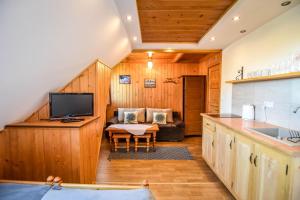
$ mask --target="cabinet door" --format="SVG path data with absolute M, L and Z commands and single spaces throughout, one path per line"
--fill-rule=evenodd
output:
M 287 178 L 287 166 L 288 158 L 284 155 L 269 148 L 258 145 L 256 145 L 255 148 L 256 155 L 254 159 L 254 163 L 255 179 L 253 184 L 255 192 L 255 199 L 260 200 L 270 199 L 275 200 L 287 199 L 286 176 Z
M 213 135 L 214 134 L 210 133 L 204 129 L 204 132 L 202 138 L 202 154 L 204 158 L 211 167 L 214 167 L 214 154 L 213 145 L 214 140 Z
M 238 198 L 238 199 L 245 200 L 250 198 L 249 191 L 251 185 L 252 171 L 251 159 L 249 158 L 253 157 L 253 154 L 254 146 L 252 142 L 252 141 L 240 136 L 236 136 L 235 141 L 236 156 L 235 157 L 235 168 L 234 187 L 234 191 Z
M 223 127 L 219 126 L 217 126 L 216 139 L 216 143 L 215 147 L 216 151 L 216 170 L 219 176 L 223 181 L 224 183 L 230 187 L 233 180 L 232 181 L 233 159 L 233 136 L 229 130 Z

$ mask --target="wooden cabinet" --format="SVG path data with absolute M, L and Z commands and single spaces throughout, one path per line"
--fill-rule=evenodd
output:
M 254 186 L 253 190 L 255 191 L 255 195 L 254 199 L 261 200 L 270 199 L 275 200 L 279 200 L 287 198 L 287 186 L 288 164 L 288 158 L 284 155 L 273 150 L 265 147 L 261 145 L 255 145 L 255 156 L 253 165 L 255 174 L 254 179 L 253 186 Z
M 241 136 L 235 136 L 235 155 L 234 166 L 235 170 L 234 174 L 233 189 L 234 192 L 238 198 L 243 200 L 250 199 L 250 192 L 249 192 L 251 184 L 251 179 L 253 176 L 252 165 L 254 153 L 254 145 L 252 141 L 245 138 Z
M 206 160 L 207 164 L 211 166 L 213 168 L 215 168 L 215 151 L 214 146 L 215 140 L 214 142 L 215 134 L 215 129 L 216 131 L 215 125 L 216 124 L 211 121 L 206 119 L 205 120 L 203 124 L 202 144 L 202 155 L 205 160 Z
M 215 122 L 209 118 L 203 118 L 203 137 L 202 142 L 203 158 L 224 184 L 229 189 L 236 199 L 247 200 L 283 200 L 287 199 L 292 200 L 297 200 L 300 196 L 299 187 L 300 189 L 300 157 L 292 157 L 278 150 L 267 146 L 257 141 L 238 132 L 232 130 L 224 126 L 220 123 Z
M 216 153 L 216 157 L 215 162 L 216 170 L 220 177 L 226 186 L 231 187 L 232 183 L 233 167 L 233 155 L 234 157 L 233 145 L 234 139 L 232 133 L 226 128 L 217 125 L 216 128 L 216 135 L 215 140 L 216 146 L 215 144 Z
M 205 130 L 204 128 L 202 138 L 203 136 L 202 153 L 203 157 L 211 167 L 214 167 L 214 146 L 214 134 L 209 131 L 206 128 Z

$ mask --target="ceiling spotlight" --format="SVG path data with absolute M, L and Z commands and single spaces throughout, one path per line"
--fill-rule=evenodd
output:
M 215 37 L 211 37 L 210 39 L 211 41 L 215 41 L 216 38 Z
M 147 52 L 149 58 L 152 58 L 153 52 L 149 51 L 150 52 Z
M 128 22 L 132 21 L 132 16 L 131 15 L 127 15 L 126 17 L 127 21 L 130 21 Z
M 246 30 L 244 29 L 239 32 L 241 33 L 246 33 Z
M 133 38 L 133 41 L 137 41 L 137 37 L 135 35 Z
M 235 21 L 235 22 L 240 20 L 240 17 L 239 16 L 235 16 L 234 18 L 233 16 L 233 21 Z
M 287 6 L 291 4 L 291 1 L 285 1 L 281 3 L 281 6 Z

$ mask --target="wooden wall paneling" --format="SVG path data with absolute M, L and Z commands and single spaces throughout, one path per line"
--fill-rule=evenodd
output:
M 120 107 L 154 107 L 165 108 L 169 107 L 181 113 L 182 111 L 182 90 L 181 92 L 182 83 L 179 78 L 181 75 L 197 75 L 199 72 L 199 65 L 192 63 L 171 63 L 171 60 L 163 60 L 158 61 L 154 60 L 154 66 L 152 70 L 148 70 L 146 60 L 137 62 L 132 61 L 130 62 L 122 62 L 112 69 L 111 87 L 112 101 L 112 105 L 109 106 L 108 117 L 112 117 L 113 111 Z M 144 78 L 152 78 L 156 79 L 156 88 L 144 88 Z M 131 84 L 119 84 L 119 75 L 127 75 L 131 75 Z M 178 84 L 170 83 L 163 83 L 167 78 L 173 78 Z
M 37 177 L 45 177 L 45 161 L 43 151 L 44 153 L 43 144 L 43 140 L 42 135 L 38 134 L 30 129 L 26 128 L 22 128 L 18 129 L 7 129 L 8 136 L 8 140 L 9 154 L 9 166 L 5 172 L 7 177 L 11 179 L 34 180 L 41 180 Z M 40 166 L 37 168 L 33 167 L 35 166 Z
M 9 152 L 7 147 L 8 145 L 8 135 L 7 130 L 4 130 L 0 131 L 0 179 L 3 179 L 7 177 L 7 173 L 9 172 Z
M 46 169 L 46 174 L 54 174 L 63 178 L 65 182 L 73 182 L 72 175 L 72 171 L 73 173 L 72 166 L 72 154 L 80 152 L 74 152 L 74 149 L 71 149 L 71 137 L 76 136 L 74 135 L 71 136 L 71 132 L 69 128 L 60 129 L 58 128 L 43 128 L 44 135 L 44 142 L 45 160 L 52 162 L 47 162 Z
M 206 74 L 207 74 L 207 87 L 206 112 L 213 113 L 219 113 L 220 109 L 220 90 L 221 84 L 220 86 L 221 78 L 222 58 L 222 52 L 219 52 L 215 53 L 211 53 L 201 59 L 199 63 L 199 73 Z
M 99 75 L 100 79 L 105 77 L 101 74 L 105 72 L 106 69 L 106 73 L 110 73 L 111 69 L 99 61 L 98 60 L 96 61 L 90 65 L 77 76 L 67 84 L 60 90 L 58 92 L 94 92 L 96 97 L 98 91 L 101 91 L 96 89 L 96 80 Z M 30 122 L 28 121 L 37 121 L 41 119 L 45 119 L 49 118 L 49 107 L 48 102 L 42 106 L 28 118 L 24 121 Z M 99 103 L 95 100 L 95 115 L 99 114 L 101 108 L 98 108 Z M 107 85 L 104 86 L 107 87 Z M 101 94 L 104 95 L 104 93 Z

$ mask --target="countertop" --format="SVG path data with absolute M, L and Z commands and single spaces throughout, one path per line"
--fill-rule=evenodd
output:
M 283 153 L 291 156 L 295 156 L 299 157 L 300 155 L 300 146 L 287 146 L 289 145 L 274 140 L 266 136 L 257 133 L 253 131 L 249 130 L 249 128 L 275 128 L 279 126 L 277 126 L 266 123 L 253 120 L 244 120 L 240 118 L 219 118 L 213 117 L 208 114 L 201 114 L 201 116 L 205 117 L 215 122 L 224 126 L 229 129 L 239 133 L 242 135 L 252 139 L 260 143 L 277 150 Z

